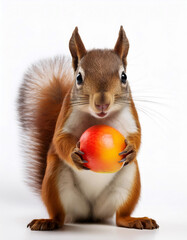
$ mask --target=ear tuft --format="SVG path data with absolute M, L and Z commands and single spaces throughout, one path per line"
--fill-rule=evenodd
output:
M 72 34 L 71 38 L 69 42 L 69 47 L 72 57 L 72 63 L 75 71 L 77 69 L 78 63 L 82 57 L 86 55 L 87 52 L 82 41 L 80 36 L 78 32 L 78 27 L 75 27 L 75 28 Z
M 128 53 L 129 47 L 129 42 L 127 38 L 126 34 L 123 28 L 123 26 L 121 26 L 120 29 L 117 41 L 114 48 L 114 52 L 121 58 L 124 63 L 126 63 L 126 58 Z

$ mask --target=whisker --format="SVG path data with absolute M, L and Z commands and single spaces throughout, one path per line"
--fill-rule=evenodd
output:
M 89 103 L 89 95 L 79 94 L 79 95 L 75 97 L 77 98 L 73 97 L 71 100 L 71 105 L 74 106 L 79 106 L 88 105 Z
M 153 109 L 146 105 L 149 104 L 157 104 L 162 107 L 168 106 L 167 105 L 156 101 L 146 100 L 141 99 L 139 100 L 133 98 L 137 111 L 139 111 L 141 112 L 153 121 L 162 131 L 162 133 L 166 131 L 165 130 L 162 125 L 158 122 L 159 117 L 160 118 L 168 123 L 168 121 L 171 125 L 173 123 L 164 115 L 157 111 L 153 108 Z M 131 104 L 131 100 L 126 97 L 124 98 L 116 98 L 114 103 L 119 105 L 123 105 L 126 104 L 130 106 Z M 142 105 L 143 103 L 147 104 L 143 106 Z
M 155 124 L 160 128 L 162 133 L 165 132 L 165 128 L 164 130 L 163 125 L 160 124 L 153 116 L 153 114 L 143 108 L 139 106 L 137 106 L 136 109 L 144 114 L 152 120 L 154 124 Z M 163 135 L 164 137 L 164 134 Z
M 156 117 L 162 117 L 162 119 L 166 120 L 166 121 L 171 123 L 169 119 L 167 118 L 162 114 L 154 109 L 152 109 L 147 106 L 145 107 L 146 106 L 141 106 L 140 104 L 135 101 L 135 104 L 136 108 L 140 108 L 145 110 L 146 107 L 146 110 L 150 111 L 151 113 L 156 115 Z M 120 103 L 121 105 L 125 104 L 129 104 L 130 106 L 131 102 L 123 99 L 120 100 L 116 100 L 115 103 Z M 162 106 L 164 105 L 162 104 L 157 102 L 149 101 L 143 101 L 141 102 L 152 103 L 158 104 Z
M 155 96 L 137 96 L 133 95 L 133 101 L 136 102 L 141 102 L 150 103 L 157 104 L 161 106 L 161 105 L 163 106 L 167 106 L 168 108 L 169 104 L 167 102 L 163 101 L 164 100 L 162 99 L 167 100 L 167 98 Z M 122 94 L 118 96 L 117 94 L 115 97 L 115 99 L 122 99 L 120 100 L 126 99 L 124 100 L 129 99 L 130 102 L 130 100 L 129 96 L 128 98 L 126 94 Z
M 146 110 L 147 110 L 151 113 L 149 114 L 153 114 L 158 118 L 159 117 L 163 118 L 161 119 L 164 120 L 169 123 L 171 124 L 173 123 L 169 120 L 171 119 L 168 119 L 165 115 L 160 112 L 159 112 L 154 109 L 152 109 L 146 106 Z M 141 105 L 140 107 L 142 107 Z
M 134 100 L 133 98 L 134 102 L 138 102 L 151 103 L 161 105 L 163 106 L 164 105 L 168 106 L 167 105 L 167 104 L 161 102 L 149 100 L 143 99 L 145 100 L 141 99 L 138 99 L 134 98 Z
M 89 102 L 71 102 L 71 104 L 75 105 L 75 104 L 79 105 L 80 104 L 89 104 Z

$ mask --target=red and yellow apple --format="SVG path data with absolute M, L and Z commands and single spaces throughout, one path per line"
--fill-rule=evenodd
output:
M 82 155 L 83 159 L 88 161 L 89 162 L 83 164 L 91 170 L 97 172 L 116 172 L 122 168 L 123 162 L 119 163 L 119 162 L 123 157 L 124 156 L 119 156 L 119 153 L 123 151 L 125 148 L 125 139 L 124 137 L 119 131 L 112 127 L 105 125 L 96 125 L 87 129 L 82 135 L 80 139 L 80 150 L 85 153 Z

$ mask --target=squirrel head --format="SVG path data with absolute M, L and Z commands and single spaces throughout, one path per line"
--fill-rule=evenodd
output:
M 72 64 L 74 69 L 74 73 L 75 81 L 72 91 L 71 99 L 73 104 L 80 108 L 84 111 L 89 112 L 94 116 L 98 118 L 102 118 L 107 116 L 112 112 L 122 109 L 125 105 L 129 104 L 130 90 L 126 74 L 126 68 L 127 62 L 126 60 L 129 48 L 129 43 L 124 30 L 121 25 L 118 38 L 116 43 L 114 49 L 110 50 L 106 49 L 102 50 L 98 49 L 87 51 L 84 45 L 78 32 L 78 28 L 76 27 L 73 33 L 69 43 L 69 47 L 72 57 Z

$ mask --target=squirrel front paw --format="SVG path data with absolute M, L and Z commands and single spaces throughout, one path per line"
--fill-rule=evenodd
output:
M 134 145 L 133 144 L 129 144 L 127 140 L 125 140 L 126 145 L 125 149 L 121 152 L 119 154 L 120 156 L 123 155 L 123 159 L 118 162 L 124 162 L 124 165 L 123 166 L 127 165 L 129 163 L 136 158 L 136 150 Z
M 80 147 L 80 143 L 79 141 L 71 154 L 71 157 L 74 163 L 79 170 L 83 169 L 85 170 L 89 170 L 89 168 L 88 168 L 83 164 L 89 162 L 85 160 L 82 157 L 83 154 L 84 156 L 84 152 L 81 151 L 79 147 Z

